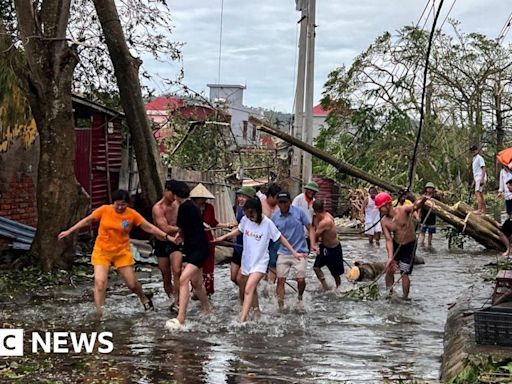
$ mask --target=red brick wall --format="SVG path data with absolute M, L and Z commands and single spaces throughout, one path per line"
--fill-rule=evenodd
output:
M 37 219 L 35 193 L 35 188 L 31 176 L 15 172 L 12 176 L 7 188 L 2 192 L 0 199 L 0 216 L 28 225 L 36 227 Z

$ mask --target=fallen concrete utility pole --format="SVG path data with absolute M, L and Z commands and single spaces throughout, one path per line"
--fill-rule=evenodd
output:
M 475 214 L 469 206 L 461 202 L 451 206 L 434 199 L 425 202 L 425 206 L 429 209 L 444 221 L 451 225 L 459 231 L 471 237 L 481 244 L 488 248 L 503 251 L 507 248 L 502 241 L 502 236 L 499 223 L 488 217 Z M 335 158 L 335 157 L 296 138 L 275 128 L 269 124 L 252 116 L 248 119 L 257 129 L 277 137 L 295 146 L 332 165 L 342 172 L 380 187 L 390 192 L 396 193 L 401 189 L 406 187 L 391 183 Z

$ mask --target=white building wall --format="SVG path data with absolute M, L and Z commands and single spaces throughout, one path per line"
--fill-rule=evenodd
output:
M 260 109 L 247 107 L 243 105 L 243 93 L 246 88 L 245 86 L 237 85 L 215 84 L 207 84 L 210 89 L 210 100 L 215 103 L 220 103 L 224 102 L 227 106 L 228 112 L 231 116 L 231 129 L 235 138 L 237 145 L 242 147 L 259 145 L 260 133 L 248 122 L 250 113 L 258 117 L 263 117 L 263 113 Z

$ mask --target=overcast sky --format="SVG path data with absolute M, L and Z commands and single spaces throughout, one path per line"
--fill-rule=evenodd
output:
M 300 15 L 295 9 L 295 0 L 224 0 L 221 77 L 220 83 L 247 85 L 243 104 L 288 112 L 292 111 L 295 83 L 298 22 Z M 426 4 L 427 0 L 317 0 L 316 22 L 317 26 L 315 66 L 315 104 L 320 99 L 323 86 L 330 71 L 343 64 L 349 66 L 356 55 L 366 48 L 378 36 L 386 31 L 394 32 L 402 26 L 416 24 Z M 185 43 L 183 49 L 184 83 L 196 91 L 208 92 L 206 84 L 218 82 L 218 68 L 221 0 L 196 0 L 188 1 L 168 0 L 174 19 L 175 32 L 172 39 Z M 479 32 L 493 38 L 498 36 L 512 10 L 512 2 L 503 0 L 458 0 L 449 16 L 460 21 L 463 32 Z M 151 73 L 169 77 L 175 77 L 177 68 L 145 59 L 145 66 Z M 156 80 L 150 85 L 159 93 L 171 90 L 160 81 Z M 454 0 L 445 0 L 439 24 L 441 23 Z M 504 41 L 512 42 L 512 30 Z M 445 23 L 443 30 L 451 28 Z

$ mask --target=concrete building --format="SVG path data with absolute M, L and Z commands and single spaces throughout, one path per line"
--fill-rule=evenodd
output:
M 231 128 L 237 144 L 241 147 L 252 147 L 260 144 L 260 132 L 253 126 L 248 121 L 250 115 L 260 118 L 264 117 L 262 109 L 243 106 L 243 98 L 246 87 L 241 85 L 219 84 L 207 84 L 210 90 L 210 99 L 212 103 L 220 106 L 224 105 L 231 116 Z

